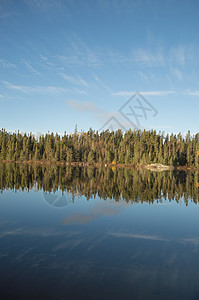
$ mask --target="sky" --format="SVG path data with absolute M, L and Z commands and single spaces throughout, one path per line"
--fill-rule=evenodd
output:
M 116 129 L 120 128 L 124 130 L 133 129 L 149 130 L 154 129 L 165 133 L 180 132 L 185 134 L 189 129 L 193 135 L 198 132 L 199 93 L 199 38 L 198 34 L 199 22 L 198 14 L 199 10 L 199 0 L 193 0 L 51 0 L 0 0 L 0 128 L 4 128 L 8 131 L 16 131 L 37 133 L 56 132 L 61 134 L 74 132 L 76 124 L 78 131 Z

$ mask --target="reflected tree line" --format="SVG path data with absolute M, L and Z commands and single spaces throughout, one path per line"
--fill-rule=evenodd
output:
M 199 173 L 190 171 L 186 172 L 180 171 L 153 172 L 145 170 L 137 170 L 134 168 L 118 168 L 114 167 L 110 168 L 81 167 L 49 165 L 35 165 L 7 163 L 0 163 L 0 188 L 1 194 L 5 189 L 10 189 L 15 191 L 20 190 L 29 190 L 34 189 L 52 193 L 58 190 L 71 193 L 73 195 L 84 195 L 88 200 L 92 197 L 98 196 L 105 200 L 109 198 L 119 201 L 121 199 L 134 203 L 145 202 L 152 203 L 156 201 L 160 202 L 167 199 L 178 202 L 182 197 L 187 205 L 188 201 L 199 202 Z

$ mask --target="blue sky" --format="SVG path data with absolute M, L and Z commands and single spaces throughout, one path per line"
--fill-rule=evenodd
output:
M 193 134 L 198 132 L 199 92 L 199 40 L 198 36 L 199 20 L 198 16 L 199 4 L 198 0 L 150 0 L 122 0 L 107 1 L 103 0 L 88 1 L 72 0 L 0 0 L 0 127 L 11 131 L 18 130 L 25 132 L 73 132 L 76 124 L 79 130 L 87 131 L 91 126 L 94 130 L 110 128 L 110 122 L 115 122 L 115 129 L 121 125 L 124 129 L 133 128 L 155 129 L 158 131 L 186 133 L 189 129 Z M 120 109 L 136 91 L 142 94 L 131 99 L 131 105 L 127 104 L 125 113 L 121 114 Z

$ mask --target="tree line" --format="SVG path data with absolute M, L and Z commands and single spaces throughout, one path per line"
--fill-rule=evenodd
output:
M 91 129 L 87 132 L 78 132 L 75 130 L 73 134 L 65 134 L 62 136 L 53 133 L 49 133 L 37 137 L 32 134 L 10 133 L 3 129 L 0 132 L 0 160 L 17 161 L 39 161 L 64 162 L 110 163 L 117 164 L 130 164 L 134 165 L 139 164 L 161 163 L 166 165 L 179 166 L 198 167 L 199 163 L 199 133 L 192 135 L 188 132 L 185 137 L 181 133 L 177 134 L 171 134 L 157 133 L 155 130 L 145 131 L 138 130 L 123 132 L 121 130 L 113 131 L 106 130 L 101 132 L 95 131 Z
M 42 190 L 47 193 L 52 194 L 58 190 L 62 192 L 65 197 L 69 194 L 73 202 L 80 196 L 84 196 L 89 200 L 97 196 L 104 200 L 109 199 L 113 199 L 116 201 L 124 200 L 131 203 L 146 203 L 161 202 L 165 199 L 170 201 L 174 200 L 178 203 L 182 198 L 186 205 L 191 201 L 195 203 L 199 202 L 198 184 L 199 180 L 199 172 L 184 172 L 180 171 L 152 172 L 145 170 L 137 170 L 134 168 L 97 168 L 92 166 L 78 168 L 80 167 L 49 165 L 42 166 L 36 165 L 7 163 L 5 164 L 0 164 L 0 191 L 2 192 L 6 189 L 19 190 L 30 189 Z

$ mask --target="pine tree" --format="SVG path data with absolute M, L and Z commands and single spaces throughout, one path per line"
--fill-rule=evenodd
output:
M 87 161 L 90 163 L 94 162 L 95 160 L 95 158 L 93 150 L 91 150 L 88 155 Z

